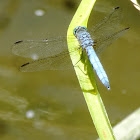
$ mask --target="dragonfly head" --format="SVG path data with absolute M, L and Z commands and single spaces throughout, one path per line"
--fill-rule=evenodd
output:
M 87 31 L 87 28 L 84 26 L 78 26 L 74 28 L 73 33 L 76 38 L 78 33 Z

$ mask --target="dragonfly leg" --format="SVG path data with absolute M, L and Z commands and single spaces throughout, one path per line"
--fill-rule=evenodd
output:
M 78 50 L 82 49 L 82 52 L 81 57 L 76 63 L 74 66 L 76 66 L 79 62 L 80 61 L 82 60 L 83 49 L 79 44 Z
M 83 49 L 79 44 L 78 51 L 79 49 L 80 51 L 81 47 L 83 52 Z
M 97 41 L 95 41 L 94 39 L 93 44 L 94 44 L 93 47 L 95 50 L 96 46 Z
M 82 49 L 81 57 L 76 63 L 74 66 L 75 66 L 82 60 L 83 56 L 83 50 L 84 50 L 81 46 L 77 49 Z
M 83 74 L 87 75 L 87 72 L 84 72 L 79 66 L 75 66 L 78 67 L 80 69 Z
M 82 63 L 85 63 L 86 64 L 88 60 L 87 58 L 84 58 L 84 54 L 82 50 L 81 58 L 76 62 L 76 64 L 74 65 L 74 67 L 78 67 L 85 75 L 87 75 L 87 72 L 85 73 L 77 64 L 81 61 L 82 61 Z M 84 65 L 84 70 L 87 71 L 87 66 L 86 65 Z M 85 61 L 83 62 L 83 61 Z M 77 65 L 77 66 L 76 65 Z
M 76 62 L 77 63 L 73 66 L 76 67 L 76 65 L 80 62 L 82 58 L 81 58 Z
M 93 45 L 93 48 L 96 49 L 96 45 Z

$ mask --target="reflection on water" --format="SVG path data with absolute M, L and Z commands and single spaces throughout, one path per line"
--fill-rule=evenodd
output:
M 10 105 L 10 106 L 14 106 L 12 107 L 17 108 L 15 109 L 21 112 L 24 111 L 27 107 L 28 106 L 28 102 L 23 98 L 16 96 L 15 96 L 6 90 L 2 89 L 0 89 L 0 101 Z
M 70 113 L 65 110 L 65 107 L 63 111 L 60 107 L 59 110 L 54 110 L 50 109 L 46 106 L 47 102 L 46 101 L 46 105 L 44 102 L 45 107 L 41 106 L 39 104 L 31 110 L 26 110 L 29 108 L 30 104 L 25 98 L 21 98 L 20 96 L 16 96 L 13 94 L 3 89 L 0 89 L 0 102 L 1 106 L 2 106 L 6 105 L 5 109 L 0 111 L 0 119 L 3 122 L 8 122 L 8 127 L 6 131 L 11 131 L 12 128 L 12 134 L 16 134 L 18 129 L 19 133 L 18 131 L 19 136 L 28 137 L 33 138 L 29 136 L 31 131 L 33 133 L 39 133 L 36 131 L 40 131 L 42 136 L 49 136 L 51 139 L 52 135 L 54 137 L 60 136 L 61 137 L 68 135 L 69 135 L 68 132 L 85 131 L 83 128 L 80 128 L 82 122 L 84 121 L 81 116 L 79 121 L 79 116 L 80 112 L 78 110 L 74 110 Z M 86 125 L 84 129 L 88 127 L 88 133 L 92 131 L 93 130 L 90 130 L 89 126 Z M 7 123 L 5 123 L 3 127 L 7 127 L 6 126 Z M 73 117 L 74 114 L 74 117 L 71 121 L 70 117 Z M 22 132 L 25 128 L 27 130 L 23 132 Z M 56 106 L 59 106 L 58 102 Z M 20 127 L 17 125 L 20 124 Z M 48 111 L 52 110 L 52 112 Z M 54 104 L 51 105 L 54 106 Z M 66 126 L 68 125 L 69 127 Z

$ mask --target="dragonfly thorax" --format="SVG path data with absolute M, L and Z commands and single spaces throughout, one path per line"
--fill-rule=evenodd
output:
M 77 38 L 80 45 L 83 49 L 84 49 L 89 46 L 93 46 L 94 44 L 92 39 L 90 35 L 87 31 L 87 28 L 84 26 L 79 26 L 74 29 L 74 34 L 76 38 Z

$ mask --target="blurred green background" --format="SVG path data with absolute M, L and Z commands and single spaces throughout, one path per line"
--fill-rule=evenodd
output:
M 22 60 L 12 54 L 11 49 L 15 41 L 25 39 L 45 39 L 49 36 L 53 37 L 66 36 L 68 26 L 77 8 L 81 1 L 79 0 L 4 0 L 0 0 L 0 140 L 39 140 L 45 140 L 47 139 L 52 140 L 86 140 L 84 139 L 92 140 L 97 138 L 98 136 L 91 119 L 74 71 L 47 71 L 41 72 L 23 73 L 18 70 Z M 139 63 L 140 57 L 140 44 L 139 40 L 140 32 L 140 14 L 133 6 L 131 2 L 127 1 L 109 0 L 97 0 L 97 1 L 91 15 L 89 23 L 89 27 L 93 26 L 93 21 L 97 22 L 111 11 L 113 7 L 119 6 L 123 9 L 122 14 L 122 25 L 125 27 L 130 27 L 130 30 L 122 37 L 117 40 L 100 55 L 100 59 L 110 80 L 111 90 L 109 91 L 105 88 L 97 78 L 97 82 L 101 96 L 106 107 L 112 126 L 116 124 L 136 109 L 139 108 L 140 89 L 139 85 L 140 81 L 140 67 Z M 39 10 L 43 11 L 43 15 L 38 17 L 35 13 Z

